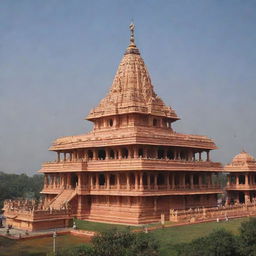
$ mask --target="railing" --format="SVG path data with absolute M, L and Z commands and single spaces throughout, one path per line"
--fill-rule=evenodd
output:
M 230 190 L 247 190 L 245 189 L 252 190 L 256 190 L 256 184 L 230 184 L 226 186 L 225 189 Z

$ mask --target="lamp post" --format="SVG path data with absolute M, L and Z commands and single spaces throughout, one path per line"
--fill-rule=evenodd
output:
M 56 237 L 57 235 L 55 231 L 53 233 L 53 252 L 54 256 L 56 252 Z

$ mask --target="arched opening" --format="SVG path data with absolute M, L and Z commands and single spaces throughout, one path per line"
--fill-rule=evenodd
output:
M 128 158 L 128 149 L 124 148 L 122 150 L 122 158 Z
M 198 185 L 199 183 L 199 179 L 198 175 L 194 175 L 193 177 L 193 181 L 194 185 Z
M 101 149 L 99 150 L 98 151 L 98 159 L 103 160 L 105 160 L 106 156 L 106 154 L 105 150 Z
M 165 183 L 164 175 L 160 173 L 159 172 L 157 179 L 157 184 L 160 185 L 164 185 Z
M 243 175 L 239 175 L 239 184 L 245 184 L 245 176 Z
M 76 187 L 78 183 L 78 176 L 74 173 L 72 173 L 71 176 L 71 186 L 73 189 L 76 188 Z
M 99 176 L 99 185 L 105 185 L 105 176 L 102 172 Z
M 113 119 L 109 119 L 109 126 L 112 127 L 113 125 Z
M 138 151 L 138 153 L 139 157 L 143 157 L 143 149 L 141 147 Z
M 158 122 L 157 123 L 157 119 L 153 119 L 153 126 L 156 127 Z
M 116 176 L 112 174 L 110 176 L 110 185 L 112 185 L 112 186 L 116 184 Z
M 158 148 L 158 159 L 163 159 L 164 157 L 164 150 L 160 148 L 159 150 Z
M 115 158 L 115 155 L 114 150 L 111 149 L 110 152 L 110 158 L 113 159 Z
M 182 151 L 181 150 L 180 155 L 181 160 L 186 160 L 187 154 L 186 156 L 186 152 Z
M 88 157 L 89 159 L 93 159 L 93 152 L 90 150 L 88 150 Z
M 167 155 L 168 159 L 173 160 L 174 158 L 174 154 L 170 149 L 168 152 L 167 150 Z
M 190 185 L 190 176 L 191 175 L 187 174 L 185 176 L 185 183 L 186 185 Z

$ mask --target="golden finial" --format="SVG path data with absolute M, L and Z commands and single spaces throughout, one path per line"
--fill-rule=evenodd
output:
M 129 26 L 131 35 L 130 36 L 130 46 L 135 46 L 135 41 L 134 34 L 135 26 L 133 22 L 131 22 L 131 24 Z

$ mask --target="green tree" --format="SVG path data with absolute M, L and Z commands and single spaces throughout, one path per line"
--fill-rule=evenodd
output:
M 239 249 L 241 256 L 256 256 L 256 218 L 250 218 L 249 221 L 248 221 L 241 223 L 240 231 L 239 244 Z
M 237 251 L 236 244 L 236 239 L 233 234 L 223 229 L 219 229 L 221 230 L 216 230 L 212 232 L 212 233 L 205 237 L 193 240 L 192 242 L 187 244 L 183 244 L 178 247 L 178 255 L 181 256 L 237 256 L 239 255 Z

